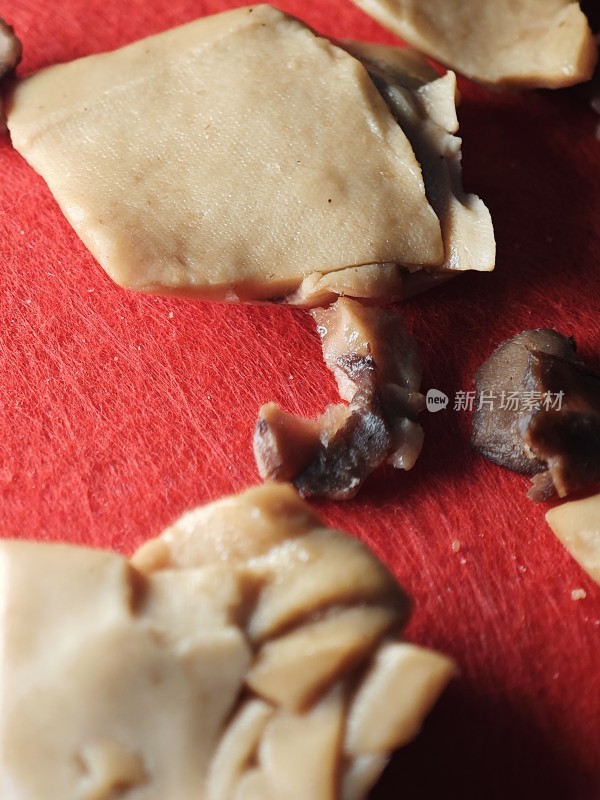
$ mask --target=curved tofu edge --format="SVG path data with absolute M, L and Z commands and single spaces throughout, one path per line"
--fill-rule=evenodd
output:
M 499 89 L 561 88 L 590 80 L 597 61 L 597 46 L 587 20 L 578 3 L 565 0 L 562 8 L 547 22 L 545 34 L 538 35 L 537 47 L 530 44 L 535 38 L 535 24 L 524 25 L 520 35 L 517 29 L 503 41 L 497 34 L 504 27 L 486 11 L 494 7 L 502 9 L 503 3 L 468 2 L 444 4 L 444 0 L 419 0 L 419 9 L 415 0 L 352 0 L 355 4 L 385 27 L 421 52 L 477 82 Z M 550 17 L 545 0 L 534 0 L 528 5 L 537 6 L 542 18 Z M 503 14 L 509 27 L 515 12 L 507 8 Z M 490 50 L 499 53 L 497 60 L 490 58 Z M 473 28 L 479 26 L 481 34 L 472 36 Z M 470 56 L 471 42 L 475 42 L 475 52 Z M 522 10 L 528 3 L 520 3 Z
M 546 521 L 554 533 L 571 555 L 596 583 L 600 585 L 600 493 L 590 497 L 564 503 L 546 512 Z
M 384 45 L 345 41 L 346 48 L 359 58 L 363 58 L 387 104 L 410 141 L 424 174 L 426 194 L 440 221 L 445 254 L 440 273 L 471 270 L 490 271 L 494 269 L 496 254 L 494 230 L 489 210 L 478 196 L 464 192 L 462 185 L 461 160 L 461 139 L 456 136 L 458 125 L 456 106 L 458 95 L 455 75 L 451 70 L 441 76 L 436 73 L 432 76 L 430 67 L 422 56 Z
M 439 268 L 444 258 L 439 221 L 425 195 L 421 169 L 405 136 L 359 61 L 295 20 L 268 6 L 254 6 L 207 18 L 111 52 L 48 68 L 17 85 L 10 102 L 9 125 L 14 145 L 45 178 L 75 230 L 117 284 L 136 290 L 218 300 L 266 301 L 293 293 L 309 275 L 368 264 L 397 263 L 410 268 Z M 175 120 L 199 135 L 190 138 L 164 121 Z M 312 114 L 306 115 L 306 97 L 311 97 Z
M 447 658 L 389 639 L 404 626 L 408 610 L 405 595 L 382 564 L 362 543 L 340 532 L 324 528 L 287 485 L 256 488 L 190 513 L 166 532 L 159 559 L 141 558 L 142 573 L 117 554 L 64 545 L 0 541 L 0 791 L 2 797 L 47 800 L 48 796 L 100 800 L 127 788 L 140 800 L 175 797 L 179 800 L 242 798 L 361 800 L 381 772 L 392 750 L 414 735 L 441 685 Z M 291 629 L 270 631 L 264 643 L 248 641 L 262 594 L 272 604 L 282 562 L 286 566 L 284 581 L 292 577 L 294 605 L 300 609 Z M 293 646 L 318 667 L 317 685 L 297 689 Z M 278 680 L 281 692 L 265 692 L 252 681 L 253 667 L 261 664 Z M 279 537 L 274 533 L 276 515 L 288 508 L 293 518 L 281 520 Z M 337 586 L 316 587 L 314 571 L 321 572 L 325 585 L 334 574 Z M 379 715 L 382 690 L 391 709 Z M 241 541 L 252 537 L 255 522 L 258 543 L 246 545 Z M 373 714 L 378 715 L 377 732 L 372 731 Z M 358 753 L 344 745 L 359 742 Z M 350 569 L 340 569 L 350 554 Z M 240 530 L 234 524 L 238 505 Z M 285 688 L 286 663 L 291 666 Z M 201 559 L 202 541 L 208 545 Z
M 407 643 L 403 642 L 384 645 L 377 654 L 371 669 L 353 700 L 348 713 L 347 733 L 345 747 L 346 751 L 353 756 L 367 755 L 397 748 L 409 743 L 420 731 L 423 721 L 448 683 L 456 673 L 456 665 L 452 660 L 436 652 Z M 398 687 L 402 687 L 401 693 L 393 690 Z M 389 701 L 393 695 L 394 703 Z

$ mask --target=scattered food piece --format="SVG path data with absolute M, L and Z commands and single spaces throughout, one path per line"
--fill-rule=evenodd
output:
M 439 76 L 412 55 L 404 78 L 404 59 L 392 48 L 381 48 L 374 80 L 358 58 L 274 8 L 260 4 L 208 17 L 109 53 L 51 67 L 19 83 L 9 107 L 9 126 L 14 145 L 47 181 L 66 217 L 111 277 L 123 287 L 149 292 L 233 301 L 278 301 L 310 306 L 326 304 L 341 294 L 389 301 L 440 282 L 465 269 L 492 270 L 496 249 L 489 213 L 481 201 L 461 191 L 459 173 L 459 140 L 455 137 L 454 76 Z M 422 171 L 419 159 L 437 168 Z
M 520 473 L 532 475 L 543 467 L 534 457 L 523 441 L 519 429 L 519 423 L 527 370 L 531 352 L 543 351 L 573 361 L 577 358 L 573 340 L 567 339 L 557 332 L 549 329 L 537 329 L 522 332 L 499 346 L 477 371 L 474 382 L 477 390 L 476 410 L 473 419 L 473 435 L 472 442 L 476 449 L 489 459 Z
M 458 96 L 455 73 L 449 71 L 441 77 L 414 51 L 375 44 L 347 41 L 342 44 L 365 64 L 373 81 L 409 140 L 423 171 L 427 198 L 440 220 L 445 252 L 444 267 L 451 272 L 430 272 L 428 280 L 438 282 L 453 275 L 455 270 L 472 270 L 492 269 L 495 261 L 495 243 L 489 211 L 477 196 L 463 192 L 461 180 L 461 139 L 456 136 L 459 126 L 456 109 Z M 404 294 L 420 292 L 424 288 L 416 282 L 425 282 L 428 276 L 418 272 L 404 277 Z
M 472 79 L 484 84 L 507 89 L 544 88 L 558 88 L 573 85 L 589 79 L 597 59 L 595 42 L 587 20 L 578 3 L 571 0 L 430 0 L 353 0 L 357 5 L 418 50 Z
M 593 488 L 600 482 L 600 377 L 580 362 L 575 363 L 553 356 L 540 353 L 531 354 L 527 384 L 531 391 L 535 386 L 547 396 L 557 397 L 563 392 L 561 408 L 532 408 L 520 421 L 520 431 L 526 445 L 545 466 L 545 470 L 535 475 L 529 495 L 533 501 L 545 500 L 555 491 L 562 498 L 575 491 Z
M 568 502 L 554 508 L 547 512 L 546 519 L 552 530 L 573 557 L 595 582 L 600 584 L 600 493 L 587 498 Z
M 4 77 L 12 72 L 21 60 L 22 54 L 22 48 L 21 43 L 14 33 L 14 29 L 0 17 L 0 90 L 1 90 Z M 2 97 L 0 94 L 0 131 L 4 129 L 5 125 L 4 112 Z
M 472 443 L 477 450 L 494 462 L 519 472 L 533 476 L 529 496 L 535 503 L 546 499 L 555 491 L 561 498 L 574 491 L 594 487 L 600 480 L 600 378 L 577 359 L 574 340 L 551 330 L 539 329 L 521 333 L 499 347 L 476 373 L 477 405 L 473 420 Z
M 585 590 L 581 588 L 579 588 L 571 591 L 571 596 L 572 600 L 576 601 L 579 600 L 584 599 L 588 596 Z
M 348 752 L 357 755 L 376 754 L 394 747 L 396 742 L 408 743 L 414 739 L 420 729 L 423 717 L 431 710 L 432 698 L 439 696 L 448 680 L 448 660 L 439 654 L 402 643 L 389 643 L 380 648 L 370 672 L 356 694 L 349 712 L 346 745 Z M 407 695 L 390 703 L 394 685 L 403 685 Z M 422 681 L 424 673 L 429 677 L 427 682 Z
M 14 33 L 14 29 L 0 17 L 0 79 L 2 79 L 5 75 L 16 67 L 20 61 L 22 56 L 22 47 L 21 43 Z
M 289 485 L 269 485 L 190 512 L 154 540 L 147 542 L 129 561 L 116 554 L 73 547 L 5 540 L 0 542 L 0 674 L 0 792 L 1 798 L 107 800 L 130 795 L 141 800 L 206 800 L 303 798 L 361 800 L 377 780 L 392 750 L 411 740 L 455 669 L 450 659 L 396 639 L 409 616 L 409 601 L 384 566 L 358 540 L 324 527 Z
M 210 756 L 251 659 L 250 649 L 239 628 L 231 622 L 229 609 L 235 601 L 235 584 L 216 573 L 159 575 L 159 580 L 147 579 L 116 554 L 65 546 L 3 540 L 0 544 L 2 583 L 1 653 L 0 794 L 3 798 L 89 798 L 109 800 L 125 782 L 141 798 L 199 798 Z
M 312 310 L 321 337 L 325 362 L 335 375 L 341 397 L 349 404 L 331 405 L 318 420 L 306 420 L 283 411 L 275 404 L 269 403 L 260 410 L 254 436 L 254 452 L 260 476 L 265 480 L 288 480 L 294 484 L 302 496 L 323 496 L 335 499 L 349 499 L 355 495 L 371 472 L 386 460 L 398 469 L 410 469 L 415 464 L 423 444 L 423 431 L 417 420 L 426 403 L 420 391 L 421 370 L 415 343 L 405 329 L 402 319 L 396 311 L 364 306 L 356 300 L 341 297 L 330 308 Z

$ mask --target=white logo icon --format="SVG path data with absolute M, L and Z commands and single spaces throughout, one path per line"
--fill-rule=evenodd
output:
M 434 413 L 447 407 L 449 400 L 448 396 L 442 392 L 436 389 L 431 389 L 427 391 L 426 400 L 426 404 L 427 410 Z

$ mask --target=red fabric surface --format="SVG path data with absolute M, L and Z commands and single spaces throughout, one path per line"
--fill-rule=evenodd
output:
M 13 151 L 6 135 L 0 137 L 0 433 L 0 535 L 58 540 L 130 551 L 189 508 L 258 482 L 250 441 L 259 404 L 273 399 L 287 409 L 314 416 L 336 397 L 333 380 L 322 362 L 317 334 L 307 313 L 294 309 L 213 305 L 132 295 L 112 284 L 65 221 L 42 179 Z M 545 508 L 526 501 L 527 480 L 490 464 L 469 450 L 469 414 L 451 410 L 423 416 L 427 443 L 413 472 L 379 471 L 352 503 L 316 503 L 325 520 L 363 538 L 386 562 L 415 599 L 410 638 L 455 656 L 462 673 L 431 715 L 419 739 L 396 756 L 372 798 L 600 798 L 600 592 L 557 542 L 544 521 Z M 461 125 L 466 186 L 482 195 L 493 214 L 498 242 L 497 268 L 493 274 L 470 274 L 401 306 L 421 349 L 426 386 L 453 392 L 471 389 L 474 370 L 498 343 L 526 327 L 553 326 L 577 338 L 581 354 L 600 366 L 600 337 L 598 259 L 600 255 L 600 148 L 594 115 L 570 93 L 494 94 L 462 82 Z M 241 5 L 233 0 L 133 0 L 124 4 L 115 0 L 3 0 L 0 14 L 14 25 L 25 46 L 21 76 L 45 65 L 112 48 L 202 15 Z M 395 39 L 345 0 L 280 0 L 279 7 L 297 14 L 326 34 L 391 42 Z M 575 602 L 570 592 L 582 587 L 588 596 Z

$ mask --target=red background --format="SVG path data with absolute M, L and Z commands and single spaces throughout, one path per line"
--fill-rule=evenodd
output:
M 287 409 L 314 416 L 337 397 L 332 377 L 322 363 L 319 341 L 308 314 L 295 309 L 214 305 L 132 295 L 113 285 L 73 233 L 43 183 L 0 134 L 0 535 L 59 540 L 131 551 L 187 509 L 258 482 L 250 442 L 259 404 L 274 399 Z M 420 738 L 396 756 L 372 798 L 600 798 L 600 592 L 557 542 L 544 521 L 545 508 L 526 501 L 527 480 L 488 463 L 469 450 L 469 414 L 450 410 L 422 418 L 427 438 L 422 456 L 412 473 L 380 470 L 352 503 L 315 503 L 326 520 L 368 541 L 416 599 L 410 638 L 453 655 L 463 670 L 430 717 Z M 552 326 L 577 338 L 581 354 L 599 366 L 600 147 L 594 115 L 571 93 L 493 94 L 462 81 L 461 125 L 466 187 L 482 195 L 494 218 L 498 245 L 497 269 L 493 274 L 470 274 L 401 306 L 421 348 L 426 388 L 436 387 L 450 394 L 471 388 L 474 370 L 499 342 L 527 327 Z M 129 0 L 65 0 L 59 4 L 35 0 L 0 0 L 0 15 L 14 25 L 25 46 L 21 76 L 42 66 L 112 48 L 206 14 L 241 5 L 233 0 Z M 346 0 L 280 0 L 279 7 L 297 14 L 325 34 L 390 42 L 395 39 Z M 576 588 L 586 589 L 585 600 L 570 598 Z

